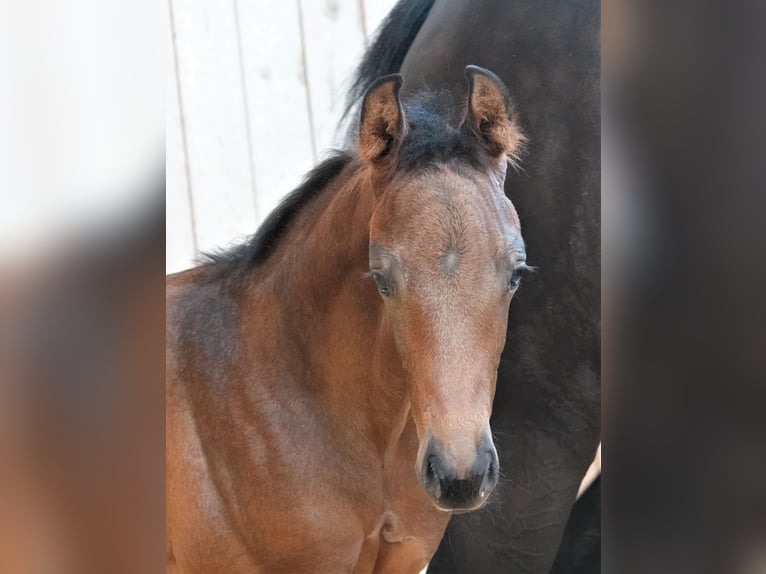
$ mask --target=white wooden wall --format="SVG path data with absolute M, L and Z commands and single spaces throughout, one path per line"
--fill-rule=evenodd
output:
M 199 253 L 225 246 L 254 232 L 260 222 L 337 140 L 335 129 L 341 114 L 352 71 L 364 51 L 365 44 L 396 0 L 168 0 L 169 24 L 166 146 L 167 180 L 167 272 L 173 272 L 191 267 Z

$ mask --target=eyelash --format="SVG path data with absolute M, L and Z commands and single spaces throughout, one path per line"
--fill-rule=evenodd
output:
M 526 264 L 526 261 L 520 261 L 512 271 L 510 276 L 508 280 L 508 288 L 512 291 L 516 290 L 520 286 L 523 275 L 527 272 L 534 271 L 537 269 Z

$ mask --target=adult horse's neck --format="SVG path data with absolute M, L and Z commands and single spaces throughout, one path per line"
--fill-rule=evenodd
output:
M 369 226 L 377 199 L 358 162 L 352 161 L 328 186 L 304 207 L 285 233 L 273 254 L 256 273 L 257 277 L 249 296 L 260 299 L 267 298 L 280 309 L 276 317 L 285 324 L 281 331 L 287 345 L 297 353 L 290 359 L 295 379 L 309 391 L 319 396 L 328 414 L 361 433 L 366 434 L 383 449 L 408 415 L 408 399 L 401 367 L 390 326 L 383 310 L 383 303 L 372 281 L 365 276 L 368 271 Z

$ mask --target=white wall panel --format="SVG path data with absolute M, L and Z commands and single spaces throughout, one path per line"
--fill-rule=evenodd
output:
M 299 26 L 298 3 L 294 0 L 277 2 L 266 0 L 237 0 L 246 91 L 252 141 L 252 159 L 255 175 L 255 182 L 260 218 L 265 217 L 278 203 L 285 194 L 298 185 L 302 174 L 309 170 L 315 163 L 310 114 L 310 97 L 306 86 L 302 42 Z
M 209 1 L 191 0 L 171 0 L 173 9 L 181 102 L 183 110 L 197 243 L 200 250 L 209 250 L 249 233 L 256 227 L 257 217 L 249 147 L 247 118 L 240 62 L 235 5 L 232 0 Z
M 170 72 L 166 84 L 166 211 L 167 215 L 166 230 L 166 269 L 171 272 L 185 268 L 196 256 L 195 238 L 189 188 L 186 174 L 187 164 L 177 85 L 176 64 L 172 24 L 169 13 L 168 20 L 167 66 Z
M 354 68 L 363 51 L 365 40 L 359 3 L 354 1 L 328 0 L 299 0 L 302 13 L 304 41 L 306 55 L 308 83 L 311 96 L 315 139 L 315 144 L 321 154 L 329 148 L 340 143 L 336 138 L 336 127 L 342 113 L 346 90 Z

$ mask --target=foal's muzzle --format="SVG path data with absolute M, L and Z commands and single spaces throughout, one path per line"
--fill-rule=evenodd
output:
M 497 484 L 499 473 L 497 453 L 490 437 L 486 436 L 478 446 L 473 460 L 461 468 L 449 462 L 443 446 L 432 438 L 425 451 L 421 471 L 421 481 L 426 492 L 439 509 L 447 511 L 467 511 L 479 508 L 486 500 Z

